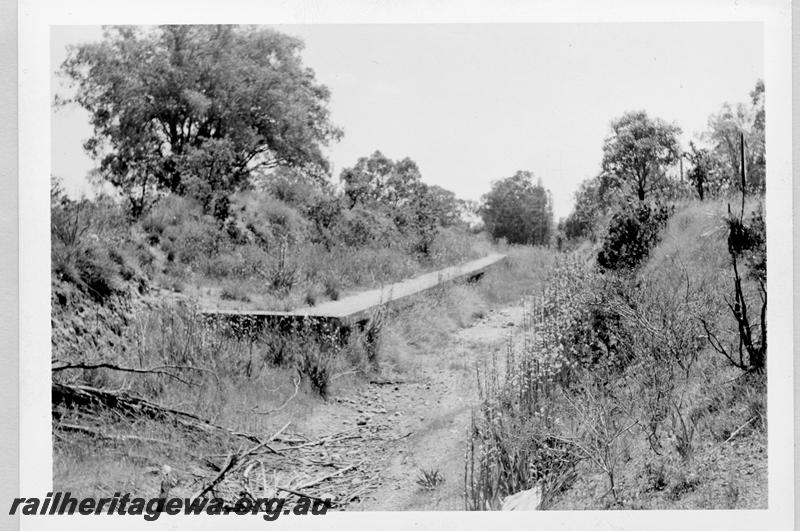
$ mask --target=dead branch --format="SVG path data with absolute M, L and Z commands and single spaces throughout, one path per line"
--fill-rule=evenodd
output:
M 81 433 L 95 437 L 104 439 L 124 442 L 133 441 L 162 444 L 177 447 L 178 445 L 162 439 L 121 434 L 117 435 L 113 435 L 105 433 L 97 429 L 85 426 L 61 423 L 56 426 L 60 430 Z
M 122 366 L 107 362 L 89 363 L 79 362 L 81 363 L 71 363 L 55 360 L 54 363 L 62 363 L 62 365 L 53 365 L 51 369 L 54 372 L 73 369 L 83 369 L 87 370 L 102 369 L 107 369 L 122 372 L 126 372 L 140 374 L 157 374 L 167 376 L 187 385 L 196 386 L 197 384 L 187 381 L 177 375 L 162 369 L 171 368 L 177 368 L 177 366 L 165 366 L 142 369 Z
M 722 444 L 725 444 L 732 440 L 733 438 L 747 426 L 753 422 L 757 417 L 758 416 L 754 416 L 751 418 L 746 422 L 735 430 L 734 431 Z
M 231 453 L 226 462 L 226 463 L 214 479 L 201 489 L 193 498 L 198 498 L 204 495 L 213 489 L 217 484 L 221 482 L 225 475 L 231 470 L 238 461 L 238 455 Z
M 234 436 L 245 438 L 253 442 L 261 442 L 259 438 L 252 434 L 241 432 L 236 432 L 210 422 L 196 415 L 152 402 L 140 397 L 105 390 L 82 385 L 70 385 L 53 382 L 52 387 L 52 403 L 63 403 L 67 405 L 79 405 L 87 408 L 98 404 L 113 410 L 118 410 L 134 415 L 145 415 L 152 418 L 162 418 L 167 415 L 171 416 L 179 423 L 185 427 L 207 433 L 214 432 L 222 432 Z
M 282 405 L 277 408 L 271 409 L 267 411 L 257 411 L 258 406 L 253 407 L 251 410 L 254 414 L 261 415 L 266 415 L 278 412 L 285 408 L 297 395 L 299 390 L 300 377 L 294 379 L 293 383 L 295 388 L 293 393 Z
M 372 379 L 368 381 L 371 384 L 384 386 L 382 385 L 396 385 L 408 383 L 404 380 L 397 380 L 379 379 L 381 380 L 376 379 Z
M 194 496 L 194 498 L 200 498 L 212 490 L 215 486 L 221 482 L 228 473 L 232 471 L 250 455 L 265 447 L 268 447 L 268 443 L 272 441 L 274 437 L 280 434 L 287 428 L 291 421 L 289 421 L 277 432 L 262 442 L 240 454 L 230 454 L 225 464 L 214 479 L 213 479 Z
M 326 500 L 317 496 L 308 493 L 297 491 L 299 490 L 286 488 L 287 487 L 276 486 L 274 489 L 279 490 L 301 497 L 303 497 L 320 501 L 324 502 L 328 500 Z
M 339 439 L 348 434 L 361 428 L 356 427 L 353 428 L 325 436 L 316 440 L 305 443 L 297 446 L 292 446 L 283 449 L 299 449 L 318 445 L 325 444 L 333 440 Z
M 362 464 L 361 462 L 356 464 L 345 467 L 325 476 L 322 476 L 316 479 L 306 483 L 297 488 L 301 489 L 305 489 L 316 485 L 334 477 L 341 475 L 348 471 L 356 468 Z

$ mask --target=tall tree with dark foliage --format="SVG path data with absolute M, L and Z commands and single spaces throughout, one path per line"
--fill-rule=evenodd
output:
M 117 187 L 129 201 L 133 214 L 140 215 L 154 191 L 163 190 L 196 196 L 212 211 L 212 201 L 244 186 L 253 171 L 280 165 L 305 168 L 310 174 L 325 175 L 329 168 L 320 148 L 342 134 L 329 120 L 329 89 L 316 82 L 314 72 L 302 64 L 303 41 L 268 29 L 231 26 L 181 25 L 150 28 L 126 27 L 107 27 L 103 41 L 74 46 L 60 69 L 77 86 L 74 100 L 90 113 L 94 134 L 83 146 L 99 163 L 99 177 Z
M 504 238 L 510 243 L 535 245 L 548 244 L 553 224 L 552 204 L 549 193 L 539 181 L 533 184 L 533 174 L 528 171 L 518 171 L 514 176 L 494 182 L 491 190 L 484 198 L 480 212 L 487 230 L 496 238 Z
M 661 119 L 649 117 L 645 111 L 632 111 L 611 122 L 611 134 L 605 141 L 603 146 L 602 173 L 602 188 L 628 190 L 635 194 L 640 201 L 644 200 L 650 191 L 655 189 L 664 175 L 664 170 L 676 160 L 679 155 L 678 136 L 682 130 L 676 125 L 670 124 Z

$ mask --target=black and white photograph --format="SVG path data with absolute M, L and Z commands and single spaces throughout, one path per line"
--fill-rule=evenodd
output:
M 729 514 L 783 508 L 792 491 L 776 488 L 775 470 L 794 466 L 773 452 L 791 413 L 791 380 L 791 263 L 790 158 L 774 129 L 789 84 L 771 65 L 766 21 L 739 15 L 720 19 L 496 21 L 385 20 L 309 22 L 306 18 L 248 17 L 142 23 L 120 17 L 48 26 L 46 85 L 48 123 L 35 134 L 49 141 L 49 174 L 30 176 L 48 209 L 38 217 L 43 278 L 38 289 L 49 327 L 40 331 L 36 356 L 38 399 L 43 401 L 36 451 L 50 490 L 20 492 L 9 508 L 33 527 L 54 515 L 97 515 L 97 525 L 204 522 L 213 527 L 248 521 L 270 526 L 299 520 L 323 527 L 333 513 L 409 512 L 422 522 L 433 512 L 517 513 L 515 524 L 571 514 Z

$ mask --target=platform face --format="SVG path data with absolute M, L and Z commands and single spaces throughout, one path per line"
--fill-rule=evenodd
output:
M 485 257 L 463 264 L 428 273 L 379 288 L 353 294 L 335 301 L 328 301 L 313 307 L 306 307 L 286 312 L 250 310 L 221 310 L 215 309 L 201 310 L 201 313 L 209 316 L 218 315 L 222 316 L 229 315 L 273 316 L 330 318 L 345 321 L 350 321 L 378 306 L 396 301 L 424 291 L 440 284 L 477 274 L 504 260 L 507 255 L 499 254 L 492 254 Z

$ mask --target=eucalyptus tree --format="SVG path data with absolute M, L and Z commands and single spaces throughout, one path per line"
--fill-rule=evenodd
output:
M 310 175 L 325 176 L 329 168 L 321 147 L 339 138 L 342 132 L 331 123 L 328 109 L 329 91 L 302 62 L 303 41 L 263 27 L 184 25 L 150 27 L 106 27 L 103 40 L 71 47 L 60 71 L 73 83 L 74 96 L 63 101 L 75 101 L 89 112 L 93 133 L 83 146 L 98 162 L 98 177 L 115 185 L 130 202 L 133 213 L 139 215 L 154 192 L 161 190 L 194 195 L 207 206 L 214 199 L 245 187 L 252 172 L 282 166 L 302 168 Z

